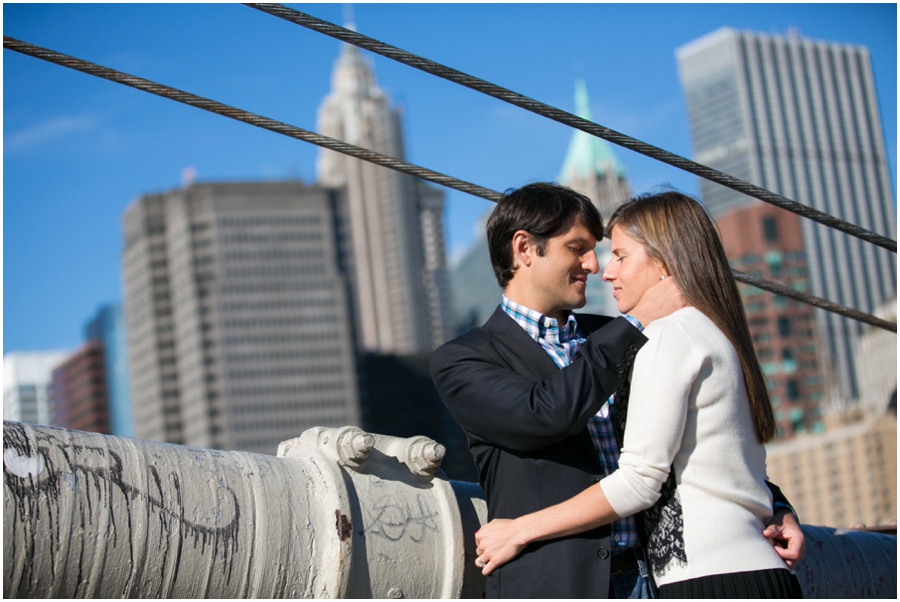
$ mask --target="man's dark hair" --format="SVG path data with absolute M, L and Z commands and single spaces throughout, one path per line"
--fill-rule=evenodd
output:
M 567 187 L 554 183 L 533 183 L 520 188 L 507 190 L 489 217 L 486 227 L 488 245 L 492 266 L 500 287 L 505 289 L 514 275 L 515 268 L 513 262 L 512 244 L 513 235 L 520 230 L 526 231 L 534 242 L 539 255 L 543 256 L 548 238 L 567 232 L 578 220 L 600 241 L 603 237 L 604 228 L 601 216 L 589 198 Z

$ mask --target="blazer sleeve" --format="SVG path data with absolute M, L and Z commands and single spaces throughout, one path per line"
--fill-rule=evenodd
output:
M 496 347 L 505 345 L 495 336 L 483 331 L 456 339 L 436 350 L 431 358 L 431 374 L 436 387 L 448 409 L 472 441 L 520 452 L 536 451 L 582 431 L 589 420 L 623 381 L 635 354 L 647 339 L 624 318 L 618 318 L 590 335 L 570 365 L 541 380 L 527 369 L 516 370 Z
M 796 512 L 792 505 L 778 486 L 767 479 L 765 483 L 770 490 L 773 496 L 773 511 L 776 511 L 780 508 L 788 508 L 794 516 L 799 525 L 800 520 Z

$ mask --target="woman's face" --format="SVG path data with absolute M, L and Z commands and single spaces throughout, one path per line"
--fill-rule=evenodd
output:
M 668 276 L 667 271 L 647 254 L 642 244 L 624 234 L 619 227 L 615 225 L 611 234 L 611 249 L 612 257 L 603 272 L 602 276 L 604 280 L 613 284 L 614 296 L 617 300 L 619 313 L 628 314 L 638 303 L 646 291 L 652 286 L 660 282 L 662 276 Z

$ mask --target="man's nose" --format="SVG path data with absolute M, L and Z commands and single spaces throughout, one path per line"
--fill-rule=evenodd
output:
M 597 274 L 599 271 L 599 265 L 595 250 L 590 250 L 586 255 L 583 262 L 583 268 L 587 270 L 590 274 Z

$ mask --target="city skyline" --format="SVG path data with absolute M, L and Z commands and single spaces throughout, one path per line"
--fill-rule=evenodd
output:
M 140 195 L 178 188 L 183 170 L 195 169 L 199 182 L 300 179 L 312 185 L 317 148 L 8 51 L 4 63 L 4 132 L 5 351 L 78 346 L 82 325 L 100 304 L 121 298 L 119 228 L 125 206 Z M 584 77 L 591 92 L 594 121 L 691 158 L 686 112 L 677 79 L 675 48 L 722 26 L 782 35 L 795 26 L 804 37 L 868 46 L 872 56 L 894 191 L 896 187 L 896 5 L 701 5 L 656 5 L 650 14 L 633 5 L 491 5 L 357 5 L 353 17 L 360 32 L 573 112 L 571 92 L 575 78 Z M 337 41 L 236 5 L 8 5 L 4 5 L 5 34 L 179 88 L 313 130 L 316 106 L 328 90 Z M 373 57 L 380 85 L 402 108 L 409 161 L 499 190 L 537 180 L 555 178 L 572 130 L 380 57 Z M 449 190 L 446 197 L 447 255 L 454 258 L 473 241 L 472 228 L 491 203 Z M 664 181 L 696 196 L 697 178 L 616 147 L 638 193 Z M 331 22 L 342 23 L 341 5 L 295 6 Z M 539 32 L 545 44 L 530 43 Z M 464 44 L 455 32 L 467 31 Z M 255 44 L 233 43 L 251 37 Z
M 892 239 L 896 238 L 896 210 L 879 122 L 868 50 L 855 47 L 804 40 L 794 32 L 785 37 L 721 29 L 678 49 L 679 68 L 689 111 L 695 151 L 700 162 Z M 807 220 L 800 220 L 802 261 L 789 270 L 778 257 L 766 255 L 772 275 L 782 282 L 797 276 L 791 287 L 868 314 L 896 295 L 896 254 Z M 819 310 L 815 315 L 825 348 L 825 373 L 835 375 L 841 399 L 856 399 L 863 387 L 857 383 L 853 362 L 855 341 L 865 330 L 865 324 Z M 702 182 L 700 195 L 710 215 L 720 222 L 733 211 L 764 204 L 711 182 Z M 766 241 L 777 242 L 777 232 L 766 232 Z

